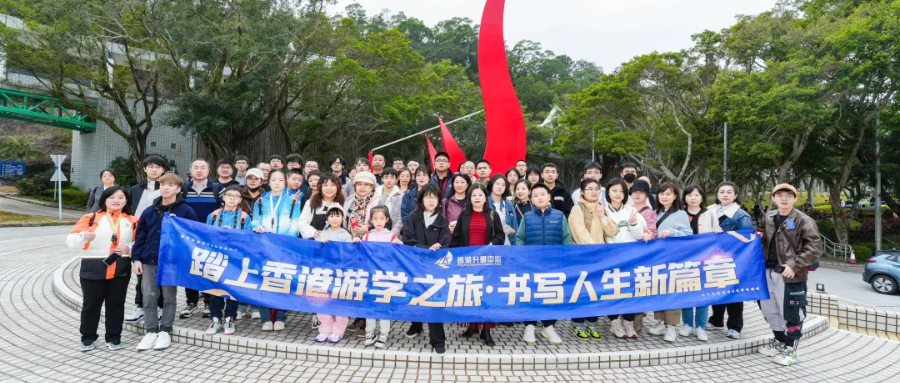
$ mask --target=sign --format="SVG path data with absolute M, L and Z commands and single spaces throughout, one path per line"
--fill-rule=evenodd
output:
M 487 246 L 443 249 L 436 251 L 386 243 L 324 243 L 279 235 L 220 228 L 170 216 L 164 220 L 161 238 L 159 284 L 191 288 L 262 307 L 356 317 L 425 322 L 506 322 L 572 318 L 633 313 L 768 299 L 760 239 L 752 231 L 694 236 L 625 244 L 550 246 Z
M 61 170 L 62 165 L 67 155 L 49 155 L 54 163 L 55 167 L 55 171 L 50 180 L 56 182 L 68 181 L 66 177 Z
M 16 162 L 0 161 L 0 176 L 5 177 L 19 177 L 24 178 L 26 173 L 26 164 L 23 162 Z

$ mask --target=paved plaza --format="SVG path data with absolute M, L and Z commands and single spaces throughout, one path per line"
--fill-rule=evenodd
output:
M 371 358 L 383 358 L 388 355 L 421 355 L 422 363 L 366 366 L 346 358 L 293 359 L 282 354 L 271 357 L 211 348 L 209 342 L 175 342 L 168 350 L 137 353 L 132 350 L 140 339 L 139 326 L 129 326 L 122 335 L 126 349 L 110 353 L 100 341 L 96 350 L 85 353 L 79 352 L 79 313 L 60 298 L 67 290 L 79 295 L 76 269 L 71 261 L 76 253 L 67 249 L 63 243 L 68 227 L 0 229 L 0 382 L 105 381 L 117 382 L 210 381 L 391 382 L 597 382 L 601 381 L 632 382 L 769 382 L 888 382 L 900 375 L 900 343 L 824 327 L 820 332 L 801 343 L 801 364 L 789 367 L 780 367 L 758 354 L 738 355 L 714 360 L 674 361 L 670 364 L 643 367 L 593 368 L 578 365 L 565 368 L 551 368 L 536 363 L 524 370 L 468 369 L 450 361 L 472 354 L 483 356 L 555 355 L 561 357 L 582 354 L 633 355 L 645 350 L 689 349 L 696 348 L 727 349 L 736 343 L 713 331 L 709 344 L 687 339 L 670 344 L 643 332 L 641 340 L 628 342 L 609 338 L 606 331 L 600 342 L 579 342 L 568 333 L 568 322 L 562 321 L 559 327 L 565 343 L 559 347 L 540 342 L 528 348 L 519 339 L 521 328 L 501 329 L 495 337 L 498 345 L 492 349 L 460 337 L 461 329 L 448 323 L 448 354 L 441 363 L 428 353 L 425 337 L 409 340 L 400 335 L 406 324 L 394 326 L 388 350 L 371 352 Z M 285 333 L 262 333 L 258 321 L 238 320 L 238 336 L 255 339 L 259 342 L 293 343 L 299 348 L 316 348 L 307 315 L 291 314 Z M 754 304 L 747 304 L 744 340 L 766 336 L 766 326 Z M 199 317 L 188 320 L 175 320 L 182 332 L 202 332 L 206 322 Z M 352 337 L 337 346 L 326 346 L 340 352 L 362 349 L 359 338 Z

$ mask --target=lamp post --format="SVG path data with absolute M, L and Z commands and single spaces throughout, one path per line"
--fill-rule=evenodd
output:
M 875 148 L 875 177 L 876 181 L 875 190 L 875 242 L 876 251 L 880 251 L 882 248 L 882 199 L 881 194 L 882 190 L 881 183 L 880 158 L 880 142 L 879 138 L 880 134 L 879 128 L 880 124 L 880 118 L 876 119 L 875 139 L 876 143 Z
M 725 121 L 724 128 L 724 145 L 723 168 L 723 182 L 728 182 L 727 175 L 727 170 L 728 148 L 728 125 Z

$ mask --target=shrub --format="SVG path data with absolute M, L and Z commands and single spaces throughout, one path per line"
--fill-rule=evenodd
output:
M 867 262 L 872 256 L 874 252 L 871 246 L 864 245 L 854 245 L 852 250 L 855 250 L 856 257 L 858 262 L 863 263 Z
M 43 172 L 37 174 L 33 177 L 19 181 L 16 185 L 19 193 L 25 196 L 35 196 L 40 195 L 43 191 L 53 188 L 53 183 L 49 180 L 52 176 L 52 172 Z
M 86 206 L 88 199 L 88 192 L 79 189 L 73 186 L 63 188 L 62 193 L 62 200 L 64 205 L 76 207 L 81 207 Z M 53 200 L 54 196 L 54 192 L 53 188 L 48 190 L 44 190 L 40 195 L 42 200 Z

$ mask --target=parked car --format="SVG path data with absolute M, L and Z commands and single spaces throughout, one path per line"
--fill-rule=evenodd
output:
M 896 249 L 878 251 L 873 257 L 868 260 L 863 276 L 863 280 L 871 285 L 876 292 L 884 294 L 895 294 L 898 290 L 898 281 L 900 281 L 900 249 Z

